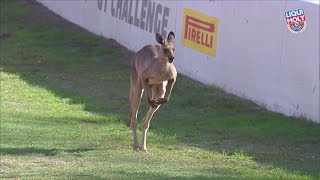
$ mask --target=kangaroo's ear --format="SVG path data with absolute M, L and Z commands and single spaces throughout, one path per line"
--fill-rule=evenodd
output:
M 170 42 L 174 43 L 175 37 L 175 35 L 172 31 L 168 34 L 167 41 Z
M 162 36 L 158 33 L 156 33 L 156 41 L 160 44 L 164 44 L 164 40 Z

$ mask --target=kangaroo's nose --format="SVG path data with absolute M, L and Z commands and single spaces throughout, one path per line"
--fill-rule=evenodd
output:
M 174 59 L 174 56 L 171 56 L 168 58 L 170 63 L 172 63 Z

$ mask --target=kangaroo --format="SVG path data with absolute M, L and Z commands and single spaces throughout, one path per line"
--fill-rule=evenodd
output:
M 131 104 L 128 125 L 132 129 L 133 135 L 133 149 L 139 151 L 143 151 L 147 152 L 146 137 L 153 114 L 159 109 L 160 105 L 169 101 L 177 76 L 177 72 L 173 63 L 174 59 L 174 50 L 175 52 L 174 44 L 175 36 L 173 32 L 171 31 L 165 40 L 158 32 L 155 36 L 156 40 L 160 45 L 147 45 L 137 52 L 132 59 L 131 63 L 130 86 L 129 100 Z M 145 89 L 147 97 L 147 100 L 150 106 L 147 113 L 143 119 L 142 134 L 142 145 L 138 147 L 137 134 L 137 117 L 141 99 L 141 98 Z

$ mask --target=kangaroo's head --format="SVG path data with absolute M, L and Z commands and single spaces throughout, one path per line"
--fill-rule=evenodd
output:
M 174 50 L 175 52 L 174 44 L 175 36 L 173 32 L 171 31 L 168 35 L 167 39 L 164 39 L 160 34 L 156 33 L 156 39 L 159 44 L 161 44 L 161 46 L 160 50 L 159 55 L 170 63 L 172 63 L 174 60 Z

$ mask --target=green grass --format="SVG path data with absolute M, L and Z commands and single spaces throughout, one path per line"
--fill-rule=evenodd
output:
M 17 1 L 1 0 L 1 7 L 1 132 L 1 164 L 0 179 L 132 179 L 136 178 L 149 179 L 281 179 L 320 179 L 320 127 L 316 124 L 267 111 L 251 102 L 237 98 L 218 89 L 200 84 L 180 75 L 170 102 L 159 109 L 153 118 L 148 136 L 149 154 L 134 152 L 131 148 L 132 143 L 131 130 L 125 126 L 129 109 L 128 102 L 130 52 L 112 40 L 93 35 L 63 20 L 32 1 Z M 139 117 L 139 122 L 148 109 L 144 97 Z

